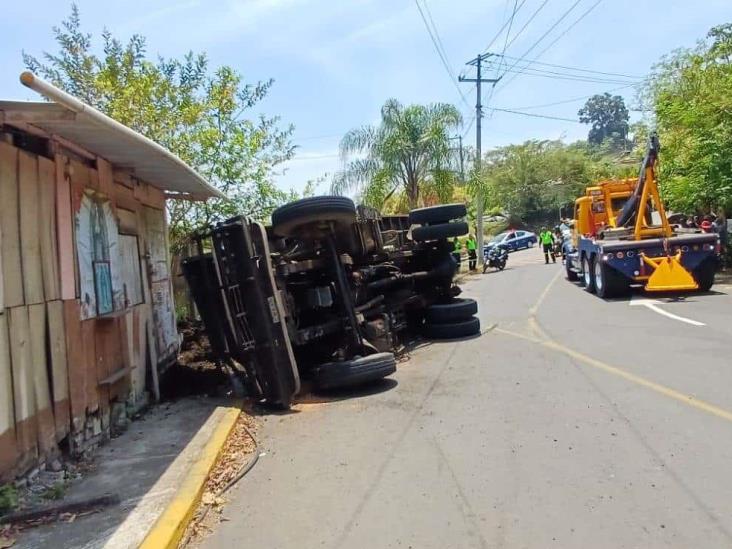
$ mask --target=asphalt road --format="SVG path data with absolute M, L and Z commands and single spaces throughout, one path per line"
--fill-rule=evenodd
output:
M 362 393 L 322 402 L 312 398 L 297 406 L 294 414 L 266 417 L 262 431 L 262 456 L 255 468 L 233 491 L 222 522 L 204 542 L 206 547 L 331 548 L 509 548 L 732 547 L 732 317 L 732 288 L 721 286 L 712 293 L 647 303 L 640 294 L 629 300 L 602 301 L 564 280 L 560 264 L 545 266 L 537 249 L 511 254 L 507 271 L 472 277 L 463 284 L 466 295 L 479 299 L 483 336 L 465 341 L 429 344 L 414 351 L 391 381 Z

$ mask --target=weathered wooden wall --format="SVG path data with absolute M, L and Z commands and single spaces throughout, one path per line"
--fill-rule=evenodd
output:
M 178 349 L 168 268 L 164 194 L 160 190 L 115 169 L 101 157 L 94 162 L 74 155 L 57 146 L 52 158 L 21 150 L 0 139 L 0 478 L 11 476 L 53 455 L 61 442 L 73 452 L 81 452 L 109 435 L 114 406 L 135 406 L 145 401 L 148 391 L 157 392 L 157 365 Z M 85 195 L 103 202 L 109 245 L 114 312 L 101 316 L 97 314 L 94 292 L 89 292 L 88 248 L 76 244 L 85 241 L 79 217 Z

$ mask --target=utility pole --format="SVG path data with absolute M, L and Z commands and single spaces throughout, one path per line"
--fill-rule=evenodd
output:
M 481 83 L 489 83 L 495 85 L 501 78 L 489 79 L 482 78 L 482 62 L 495 55 L 491 53 L 477 54 L 477 56 L 465 64 L 476 67 L 476 78 L 459 77 L 459 82 L 467 82 L 476 83 L 476 158 L 476 172 L 480 174 L 482 156 L 481 145 L 481 120 L 483 115 L 482 111 L 481 96 Z M 483 205 L 484 199 L 481 186 L 479 186 L 476 200 L 477 234 L 477 241 L 479 257 L 482 261 L 483 249 Z

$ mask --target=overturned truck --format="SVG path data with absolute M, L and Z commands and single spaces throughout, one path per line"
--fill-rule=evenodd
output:
M 429 338 L 463 338 L 481 333 L 475 300 L 457 298 L 461 291 L 454 283 L 456 265 L 448 239 L 468 233 L 465 205 L 454 204 L 415 209 L 407 216 L 381 216 L 377 210 L 356 205 L 347 197 L 321 196 L 294 201 L 273 211 L 271 227 L 241 216 L 222 222 L 195 236 L 197 255 L 183 259 L 183 272 L 217 358 L 240 373 L 249 394 L 271 406 L 287 408 L 300 390 L 300 379 L 306 379 L 318 391 L 361 384 L 388 376 L 396 370 L 395 349 L 419 333 Z

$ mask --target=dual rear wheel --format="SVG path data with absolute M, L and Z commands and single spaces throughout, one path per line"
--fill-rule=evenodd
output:
M 582 259 L 582 274 L 580 278 L 580 282 L 584 289 L 590 293 L 595 293 L 602 298 L 610 298 L 623 296 L 628 293 L 630 288 L 628 279 L 604 262 L 600 260 L 595 256 L 589 257 L 585 255 Z

